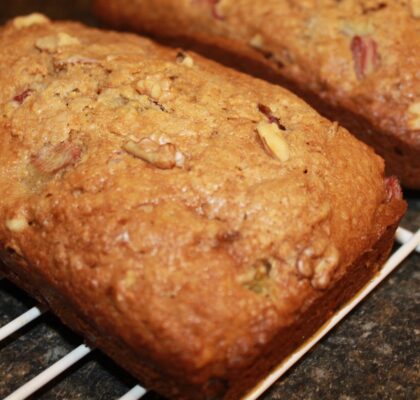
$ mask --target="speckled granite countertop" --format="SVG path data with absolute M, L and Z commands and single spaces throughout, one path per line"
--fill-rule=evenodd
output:
M 308 355 L 265 394 L 261 400 L 307 400 L 318 399 L 327 400 L 420 399 L 420 255 L 412 254 L 393 275 Z M 60 324 L 53 316 L 47 314 L 8 340 L 0 343 L 0 398 L 2 398 L 76 347 L 82 340 Z M 137 382 L 101 353 L 95 351 L 61 377 L 31 398 L 38 400 L 93 400 L 118 398 Z M 90 24 L 96 24 L 89 12 L 88 0 L 4 0 L 0 4 L 0 22 L 17 15 L 39 10 L 55 18 L 78 19 Z M 0 327 L 26 310 L 35 302 L 6 281 L 0 281 Z M 420 193 L 406 193 L 409 203 L 409 211 L 403 222 L 403 226 L 414 231 L 420 227 Z M 163 400 L 159 396 L 152 393 L 145 396 L 146 400 Z

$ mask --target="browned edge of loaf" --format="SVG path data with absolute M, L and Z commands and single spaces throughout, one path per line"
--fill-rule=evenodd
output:
M 160 43 L 167 46 L 189 49 L 214 60 L 226 66 L 282 86 L 298 95 L 324 116 L 332 120 L 336 120 L 343 126 L 360 139 L 375 149 L 386 161 L 387 174 L 398 176 L 403 186 L 412 189 L 420 189 L 420 142 L 415 144 L 404 141 L 402 137 L 378 128 L 357 110 L 351 110 L 320 96 L 320 94 L 282 75 L 280 68 L 275 66 L 266 59 L 262 53 L 239 41 L 198 33 L 194 37 L 186 36 L 179 36 L 167 30 L 163 26 L 147 27 L 147 31 L 136 23 L 134 16 L 132 21 L 122 21 L 117 18 L 99 3 L 93 9 L 100 19 L 118 28 L 129 28 L 143 34 L 147 34 Z
M 352 298 L 375 274 L 381 267 L 391 251 L 395 231 L 403 214 L 406 210 L 406 204 L 403 200 L 395 199 L 379 208 L 374 229 L 376 243 L 356 260 L 347 270 L 346 274 L 330 289 L 324 292 L 293 324 L 279 332 L 267 346 L 253 365 L 236 372 L 231 381 L 215 380 L 203 386 L 194 386 L 180 382 L 153 367 L 144 360 L 140 359 L 118 339 L 110 336 L 84 317 L 78 310 L 72 307 L 71 302 L 62 295 L 30 265 L 30 260 L 26 260 L 14 253 L 0 247 L 0 257 L 4 262 L 0 267 L 5 276 L 52 310 L 66 325 L 84 336 L 89 344 L 102 350 L 129 372 L 139 379 L 146 388 L 153 389 L 173 399 L 186 400 L 238 400 L 248 392 L 288 355 L 314 334 L 337 309 Z

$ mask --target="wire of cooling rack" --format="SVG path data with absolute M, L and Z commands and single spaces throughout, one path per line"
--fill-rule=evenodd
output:
M 300 359 L 333 328 L 398 266 L 408 255 L 414 251 L 420 252 L 420 228 L 415 234 L 401 227 L 396 232 L 396 240 L 403 245 L 392 255 L 376 277 L 347 304 L 343 307 L 311 338 L 284 361 L 250 392 L 242 400 L 255 400 Z M 2 400 L 24 400 L 86 356 L 94 349 L 82 344 L 9 395 Z M 33 307 L 22 315 L 0 328 L 0 342 L 39 317 L 46 311 L 41 308 Z M 138 385 L 136 385 L 118 400 L 138 400 L 146 394 L 147 390 Z
M 37 318 L 45 312 L 40 308 L 36 307 L 32 307 L 32 308 L 15 319 L 0 329 L 0 341 L 11 335 Z
M 23 385 L 14 392 L 5 398 L 4 400 L 16 400 L 25 399 L 66 370 L 93 350 L 82 343 L 75 349 L 35 377 Z
M 396 234 L 395 238 L 400 244 L 404 244 L 408 242 L 413 236 L 413 233 L 405 228 L 399 227 L 396 232 Z M 416 252 L 420 253 L 420 245 L 418 245 L 415 249 Z
M 139 399 L 144 396 L 147 392 L 147 390 L 142 387 L 138 385 L 137 385 L 132 388 L 132 389 L 119 399 L 120 400 L 135 400 Z

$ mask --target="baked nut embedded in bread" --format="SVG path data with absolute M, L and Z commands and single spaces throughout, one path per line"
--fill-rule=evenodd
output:
M 163 48 L 144 38 L 87 28 L 77 23 L 55 23 L 31 16 L 14 20 L 0 30 L 0 188 L 0 254 L 3 273 L 52 309 L 63 321 L 138 377 L 144 385 L 175 399 L 237 399 L 320 326 L 333 311 L 356 292 L 375 274 L 389 253 L 397 223 L 406 208 L 396 179 L 384 180 L 384 161 L 337 124 L 322 118 L 304 102 L 283 89 L 217 65 L 196 55 Z
M 296 92 L 324 115 L 339 122 L 385 157 L 388 172 L 399 176 L 405 186 L 420 190 L 420 126 L 418 115 L 420 97 L 420 4 L 418 0 L 403 1 L 327 0 L 292 1 L 288 0 L 183 0 L 95 0 L 96 13 L 112 25 L 149 33 L 166 43 L 189 47 L 230 66 L 282 85 Z

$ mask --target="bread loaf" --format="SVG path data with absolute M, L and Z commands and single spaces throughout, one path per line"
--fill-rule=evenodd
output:
M 76 23 L 53 23 L 40 14 L 15 19 L 0 30 L 0 189 L 0 256 L 4 274 L 45 304 L 67 324 L 141 380 L 144 385 L 174 399 L 238 399 L 282 359 L 314 332 L 334 310 L 361 288 L 380 267 L 389 253 L 395 229 L 406 208 L 396 178 L 385 179 L 383 159 L 337 124 L 324 119 L 300 99 L 281 88 L 225 68 L 194 54 L 165 49 L 141 37 L 91 29 Z
M 379 154 L 385 158 L 388 172 L 398 175 L 406 187 L 420 190 L 420 17 L 420 3 L 416 0 L 383 2 L 366 0 L 323 1 L 257 0 L 95 0 L 97 13 L 106 21 L 117 27 L 124 27 L 148 33 L 171 44 L 193 48 L 226 64 L 284 86 L 296 92 L 324 115 L 339 122 L 362 140 L 374 147 Z

